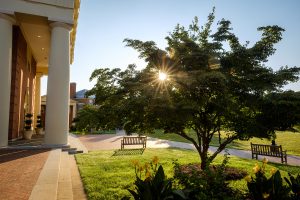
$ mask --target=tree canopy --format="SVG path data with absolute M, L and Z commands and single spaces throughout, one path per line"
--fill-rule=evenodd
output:
M 138 71 L 135 65 L 129 65 L 126 70 L 104 68 L 95 70 L 90 78 L 98 80 L 94 87 L 89 91 L 88 95 L 95 94 L 99 113 L 105 113 L 110 120 L 104 120 L 104 124 L 110 123 L 116 126 L 123 125 L 126 131 L 139 133 L 150 132 L 156 129 L 162 129 L 167 133 L 175 133 L 185 138 L 194 144 L 201 159 L 201 167 L 205 168 L 229 143 L 236 139 L 248 139 L 254 136 L 261 137 L 274 137 L 275 129 L 287 129 L 291 124 L 277 126 L 281 118 L 273 123 L 269 123 L 274 119 L 269 117 L 276 113 L 283 118 L 290 111 L 285 108 L 285 103 L 278 103 L 278 98 L 284 102 L 284 97 L 288 98 L 288 93 L 281 94 L 282 87 L 288 83 L 297 81 L 300 70 L 300 67 L 289 67 L 285 66 L 276 71 L 267 66 L 268 58 L 275 53 L 275 44 L 281 40 L 284 29 L 278 26 L 267 26 L 258 28 L 262 35 L 259 41 L 250 46 L 248 42 L 241 44 L 237 36 L 233 33 L 230 21 L 223 19 L 217 23 L 217 28 L 214 33 L 211 28 L 215 18 L 213 9 L 205 25 L 199 26 L 197 16 L 188 28 L 178 25 L 166 38 L 168 44 L 165 50 L 158 48 L 154 42 L 129 39 L 124 40 L 125 44 L 139 52 L 139 57 L 147 62 L 146 68 Z M 209 155 L 208 150 L 211 139 L 215 134 L 219 134 L 219 146 L 216 152 Z M 187 129 L 192 129 L 197 137 L 194 139 L 187 134 Z M 158 73 L 166 73 L 166 80 L 158 79 Z M 226 138 L 221 138 L 220 131 L 227 130 Z M 299 115 L 293 120 L 292 124 L 299 122 Z M 295 102 L 299 103 L 299 99 L 293 97 Z M 290 96 L 294 95 L 291 91 Z

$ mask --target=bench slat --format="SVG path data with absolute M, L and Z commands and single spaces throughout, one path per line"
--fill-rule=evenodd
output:
M 146 145 L 147 137 L 145 136 L 131 137 L 133 136 L 127 137 L 125 135 L 121 141 L 121 149 L 124 149 L 124 146 L 127 145 L 143 145 L 143 148 L 146 148 Z
M 284 151 L 282 150 L 282 146 L 269 145 L 257 144 L 252 144 L 251 142 L 251 146 L 252 158 L 253 160 L 255 156 L 256 159 L 258 159 L 258 155 L 270 156 L 275 157 L 280 157 L 283 164 L 285 162 L 287 165 L 287 158 L 286 151 Z

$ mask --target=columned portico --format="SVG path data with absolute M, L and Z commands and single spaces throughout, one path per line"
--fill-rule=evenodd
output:
M 64 145 L 68 143 L 68 136 L 69 126 L 68 128 L 69 120 L 69 93 L 70 65 L 69 67 L 70 59 L 70 38 L 69 33 L 72 27 L 67 24 L 58 22 L 55 22 L 49 25 L 52 27 L 51 36 L 50 48 L 48 73 L 47 94 L 46 114 L 45 131 L 45 145 Z
M 9 115 L 10 102 L 11 82 L 11 70 L 12 64 L 11 66 L 12 56 L 12 26 L 14 22 L 14 19 L 4 14 L 0 13 L 0 42 L 1 46 L 0 51 L 0 89 L 1 93 L 0 104 L 0 147 L 7 146 L 8 140 Z
M 78 17 L 80 4 L 80 0 L 8 0 L 0 1 L 0 89 L 1 93 L 0 98 L 0 148 L 9 145 L 11 141 L 18 140 L 29 139 L 28 134 L 25 135 L 24 127 L 32 129 L 36 128 L 37 115 L 41 115 L 42 124 L 45 128 L 45 146 L 61 146 L 68 143 L 67 139 L 69 127 L 69 93 L 70 65 L 73 61 Z M 48 76 L 47 113 L 45 109 L 41 110 L 41 76 Z M 30 124 L 27 117 L 33 115 L 30 119 L 34 123 Z

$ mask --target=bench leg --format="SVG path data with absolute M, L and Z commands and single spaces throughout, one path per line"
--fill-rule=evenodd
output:
M 281 161 L 282 165 L 283 163 L 287 164 L 287 155 L 281 155 Z
M 252 159 L 256 158 L 255 159 L 257 160 L 258 158 L 258 154 L 256 154 L 252 153 Z
M 287 155 L 284 156 L 285 162 L 286 165 L 287 163 Z
M 254 159 L 254 157 L 257 161 L 258 157 L 258 154 L 252 154 L 252 159 Z

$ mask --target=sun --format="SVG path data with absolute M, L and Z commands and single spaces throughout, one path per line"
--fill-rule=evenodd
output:
M 167 74 L 163 72 L 159 72 L 158 77 L 159 80 L 161 81 L 165 81 L 167 78 Z

